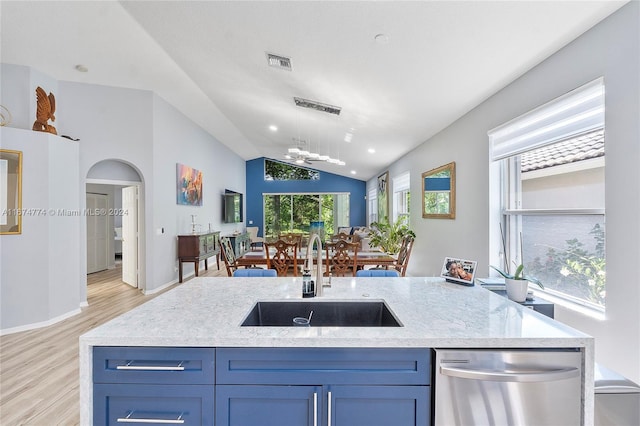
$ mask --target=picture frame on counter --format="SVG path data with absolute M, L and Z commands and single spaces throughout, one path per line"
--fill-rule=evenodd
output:
M 448 282 L 450 282 L 467 286 L 474 286 L 474 282 L 476 270 L 477 262 L 472 260 L 468 260 L 451 257 L 445 257 L 440 276 Z

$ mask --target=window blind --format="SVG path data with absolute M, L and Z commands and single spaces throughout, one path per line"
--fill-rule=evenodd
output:
M 490 143 L 492 161 L 500 160 L 509 157 L 600 128 L 604 127 L 604 83 L 601 77 L 559 97 L 488 132 Z
M 399 192 L 407 190 L 411 189 L 410 188 L 410 172 L 406 172 L 402 174 L 392 178 L 393 184 L 393 191 L 395 192 Z
M 371 200 L 377 199 L 377 187 L 373 187 L 368 190 L 368 199 Z

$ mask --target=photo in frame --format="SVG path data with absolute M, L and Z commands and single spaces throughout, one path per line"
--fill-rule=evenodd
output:
M 177 193 L 177 204 L 181 205 L 202 206 L 203 198 L 202 189 L 203 181 L 202 172 L 196 169 L 177 163 L 176 181 Z
M 473 286 L 476 270 L 477 261 L 466 260 L 452 257 L 445 257 L 440 276 L 447 281 L 468 286 Z
M 389 175 L 388 171 L 378 176 L 377 181 L 378 184 L 377 189 L 378 217 L 378 221 L 382 221 L 386 220 L 389 221 L 389 189 L 388 185 Z
M 17 151 L 0 149 L 0 235 L 21 234 L 22 228 L 22 151 Z

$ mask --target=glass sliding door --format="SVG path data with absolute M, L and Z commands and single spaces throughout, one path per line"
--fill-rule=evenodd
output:
M 337 232 L 338 227 L 349 226 L 349 194 L 342 193 L 338 194 L 305 193 L 305 194 L 263 194 L 264 212 L 264 219 L 265 238 L 270 239 L 276 239 L 280 233 L 287 232 L 308 233 L 311 223 L 320 221 L 324 222 L 324 235 L 331 235 Z

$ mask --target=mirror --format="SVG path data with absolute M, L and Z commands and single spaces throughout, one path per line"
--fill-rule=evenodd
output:
M 21 234 L 22 216 L 22 199 L 21 195 L 22 175 L 22 152 L 10 150 L 0 150 L 0 234 Z
M 430 218 L 451 219 L 455 219 L 455 162 L 450 163 L 423 173 L 422 176 L 422 189 L 423 193 L 422 202 L 422 214 L 423 218 Z

